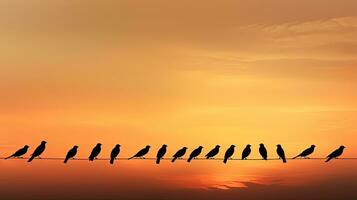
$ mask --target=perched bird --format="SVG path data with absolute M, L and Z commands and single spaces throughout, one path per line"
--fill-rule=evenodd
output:
M 110 162 L 110 164 L 114 164 L 114 162 L 117 156 L 119 155 L 120 151 L 120 146 L 119 144 L 115 144 L 117 145 L 112 149 L 110 157 L 111 157 Z
M 335 158 L 336 159 L 343 154 L 343 152 L 345 148 L 345 146 L 341 146 L 336 150 L 332 152 L 332 153 L 327 156 L 327 158 L 326 162 L 329 162 L 330 160 Z
M 183 148 L 177 151 L 173 156 L 172 162 L 175 162 L 175 160 L 180 158 L 186 154 L 187 148 L 188 147 L 183 147 Z
M 167 149 L 167 145 L 166 144 L 162 145 L 162 146 L 157 153 L 157 157 L 156 164 L 160 164 L 160 161 L 166 153 Z
M 260 154 L 264 160 L 267 160 L 268 155 L 267 154 L 267 150 L 264 145 L 265 144 L 260 144 L 259 151 Z
M 13 154 L 10 156 L 4 159 L 6 159 L 18 157 L 20 157 L 27 153 L 29 147 L 30 146 L 26 145 L 24 147 L 18 150 Z
M 243 149 L 242 156 L 242 160 L 248 159 L 246 158 L 250 155 L 251 151 L 251 147 L 250 149 L 251 145 L 248 144 L 244 150 Z
M 40 156 L 44 151 L 46 147 L 46 143 L 47 143 L 46 141 L 42 141 L 41 143 L 35 150 L 28 161 L 29 162 L 30 162 L 36 157 Z
M 69 159 L 74 158 L 77 153 L 78 146 L 74 145 L 76 146 L 73 146 L 73 148 L 69 150 L 65 158 L 64 163 L 67 163 Z
M 213 148 L 206 156 L 205 155 L 206 159 L 210 159 L 217 155 L 219 152 L 220 146 L 218 145 L 216 145 L 215 148 Z
M 199 147 L 192 151 L 192 153 L 190 155 L 189 160 L 188 158 L 187 162 L 191 162 L 192 159 L 195 158 L 201 154 L 203 148 L 204 147 L 200 146 Z
M 282 159 L 285 164 L 287 161 L 285 155 L 285 153 L 281 145 L 279 143 L 277 146 L 277 153 L 280 159 Z
M 149 152 L 150 148 L 150 147 L 148 144 L 147 146 L 138 152 L 133 156 L 130 158 L 129 159 L 129 160 L 135 158 L 135 157 L 140 158 L 146 159 L 142 156 L 144 156 Z
M 308 148 L 301 153 L 292 159 L 295 159 L 299 157 L 309 158 L 306 156 L 308 156 L 313 153 L 315 149 L 315 145 L 310 145 L 312 146 Z
M 94 158 L 95 160 L 100 153 L 101 151 L 101 145 L 103 144 L 99 143 L 93 148 L 93 149 L 89 157 L 89 161 L 94 161 Z
M 229 159 L 233 156 L 235 148 L 235 145 L 231 145 L 227 150 L 225 153 L 224 160 L 223 162 L 226 164 L 228 160 Z

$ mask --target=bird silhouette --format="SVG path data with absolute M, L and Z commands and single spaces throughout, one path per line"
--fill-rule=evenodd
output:
M 312 146 L 308 148 L 298 155 L 293 158 L 294 159 L 298 158 L 299 157 L 308 158 L 310 157 L 306 157 L 310 155 L 314 152 L 315 148 L 315 145 L 310 145 Z
M 210 159 L 217 155 L 219 153 L 220 145 L 216 145 L 215 148 L 213 148 L 206 156 L 205 155 L 206 159 Z
M 101 145 L 103 144 L 99 143 L 93 148 L 93 149 L 89 157 L 89 161 L 95 161 L 93 160 L 98 158 L 96 157 L 100 154 L 101 150 Z
M 42 141 L 41 143 L 35 150 L 29 159 L 28 162 L 30 162 L 36 157 L 40 156 L 44 151 L 46 147 L 46 143 L 47 143 L 46 141 Z
M 251 152 L 251 147 L 250 149 L 251 145 L 249 143 L 243 151 L 242 154 L 242 160 L 246 160 L 248 156 L 249 156 Z
M 29 147 L 30 146 L 26 145 L 24 147 L 18 150 L 13 154 L 11 156 L 4 158 L 6 159 L 19 157 L 19 158 L 25 154 L 27 153 Z
M 186 154 L 187 148 L 188 147 L 184 147 L 182 148 L 176 152 L 173 156 L 172 162 L 174 162 L 178 159 L 179 159 Z
M 148 144 L 146 147 L 142 149 L 133 156 L 129 158 L 129 160 L 135 158 L 135 157 L 145 159 L 143 156 L 144 156 L 149 152 L 150 148 L 150 147 Z
M 167 145 L 166 144 L 162 145 L 162 146 L 157 153 L 157 157 L 156 164 L 160 164 L 160 161 L 166 153 L 167 149 Z
M 67 163 L 69 159 L 74 158 L 77 153 L 78 146 L 74 145 L 76 146 L 73 146 L 73 148 L 69 150 L 65 158 L 64 163 Z
M 224 160 L 223 162 L 226 164 L 228 160 L 229 159 L 233 156 L 235 149 L 235 145 L 231 145 L 227 150 L 225 153 Z
M 340 146 L 340 147 L 327 156 L 327 160 L 324 162 L 328 162 L 332 159 L 336 159 L 343 154 L 343 152 L 345 148 L 345 146 Z
M 192 153 L 190 155 L 189 160 L 188 158 L 187 162 L 191 162 L 191 160 L 195 158 L 201 154 L 203 148 L 204 147 L 200 146 L 199 147 L 192 151 Z
M 268 155 L 267 154 L 267 150 L 264 145 L 265 144 L 260 144 L 259 151 L 260 154 L 264 160 L 267 160 Z
M 285 155 L 285 153 L 281 145 L 279 143 L 277 146 L 277 153 L 280 159 L 282 159 L 285 164 L 287 161 Z
M 117 145 L 112 149 L 110 157 L 110 164 L 114 164 L 114 162 L 116 158 L 119 154 L 120 152 L 120 146 L 119 144 L 115 144 Z

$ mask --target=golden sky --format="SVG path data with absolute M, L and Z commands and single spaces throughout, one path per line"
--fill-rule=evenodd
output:
M 357 157 L 357 93 L 357 17 L 356 12 L 357 0 L 266 0 L 262 1 L 254 0 L 171 1 L 157 0 L 148 1 L 80 0 L 1 0 L 0 5 L 0 134 L 0 154 L 9 154 L 25 144 L 30 144 L 30 152 L 42 139 L 48 142 L 47 156 L 62 156 L 75 144 L 80 145 L 78 157 L 87 157 L 91 148 L 99 141 L 103 144 L 103 157 L 107 156 L 116 142 L 122 144 L 122 156 L 129 156 L 147 144 L 153 146 L 150 156 L 155 156 L 158 148 L 164 143 L 168 144 L 168 155 L 172 155 L 179 148 L 186 145 L 191 150 L 200 144 L 206 147 L 204 153 L 219 143 L 224 151 L 230 144 L 237 144 L 236 158 L 247 143 L 253 146 L 252 157 L 257 157 L 258 144 L 264 142 L 274 158 L 276 143 L 282 144 L 288 156 L 293 156 L 312 144 L 317 145 L 315 157 L 323 157 L 342 144 L 346 146 L 345 157 Z M 185 181 L 182 185 L 211 186 L 227 181 L 253 181 L 257 175 L 274 177 L 282 166 L 275 163 L 269 165 L 268 169 L 262 169 L 267 163 L 244 163 L 242 180 L 236 180 L 233 167 L 226 171 L 218 164 L 203 163 L 194 169 L 187 169 L 185 163 L 176 167 L 197 178 L 189 184 Z M 159 185 L 168 184 L 167 178 L 176 177 L 178 181 L 182 175 L 165 164 L 162 169 L 167 171 Z M 324 175 L 332 173 L 319 164 L 311 164 L 313 169 Z M 290 166 L 286 172 L 299 172 L 305 167 L 298 163 L 296 167 Z M 61 174 L 66 174 L 62 166 L 50 165 Z M 33 166 L 37 171 L 43 168 L 40 163 Z M 17 161 L 20 169 L 28 165 Z M 86 169 L 88 165 L 82 164 L 77 169 Z M 344 169 L 350 166 L 339 165 L 337 169 Z M 135 172 L 128 166 L 128 175 Z M 156 166 L 149 166 L 148 170 L 156 170 Z M 214 177 L 214 181 L 209 182 L 207 177 Z M 133 161 L 132 168 L 140 161 Z

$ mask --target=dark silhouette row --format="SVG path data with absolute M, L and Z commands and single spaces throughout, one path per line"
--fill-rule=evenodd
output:
M 34 158 L 39 157 L 45 151 L 46 145 L 46 141 L 42 141 L 40 145 L 35 149 L 28 161 L 31 162 Z M 342 155 L 345 147 L 341 146 L 326 157 L 326 163 L 333 159 L 337 158 Z M 93 149 L 89 157 L 89 161 L 93 161 L 97 158 L 101 151 L 101 143 L 98 143 Z M 150 150 L 150 146 L 148 145 L 139 151 L 133 156 L 128 159 L 138 158 L 145 159 L 144 155 L 147 155 Z M 313 153 L 315 149 L 315 145 L 311 145 L 311 146 L 292 159 L 295 159 L 299 157 L 303 158 L 307 158 Z M 190 162 L 198 157 L 202 152 L 203 148 L 204 147 L 200 146 L 193 150 L 189 156 L 187 162 Z M 10 156 L 4 159 L 21 157 L 27 153 L 29 146 L 25 145 L 24 147 L 20 149 Z M 158 164 L 160 164 L 160 160 L 164 157 L 167 151 L 167 145 L 165 144 L 157 151 L 156 162 Z M 226 164 L 232 157 L 235 151 L 235 145 L 231 145 L 226 151 L 223 161 Z M 120 152 L 120 146 L 118 143 L 111 152 L 110 159 L 110 164 L 114 164 L 114 162 L 117 158 Z M 69 150 L 64 160 L 64 163 L 67 163 L 69 159 L 74 159 L 76 155 L 78 150 L 78 146 L 74 146 L 73 148 Z M 181 159 L 185 155 L 188 148 L 184 147 L 177 151 L 173 156 L 172 162 L 174 162 L 178 159 Z M 218 154 L 220 150 L 220 146 L 216 145 L 213 149 L 206 154 L 206 159 L 212 159 Z M 284 150 L 280 144 L 278 144 L 276 152 L 280 159 L 285 163 L 287 162 Z M 267 150 L 264 145 L 265 144 L 260 144 L 259 148 L 259 152 L 263 160 L 268 160 L 268 154 Z M 251 145 L 248 144 L 243 151 L 241 159 L 246 160 L 251 153 Z

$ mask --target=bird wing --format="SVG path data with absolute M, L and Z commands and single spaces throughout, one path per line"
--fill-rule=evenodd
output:
M 43 152 L 45 147 L 42 145 L 41 145 L 37 147 L 32 155 L 34 156 L 38 156 L 39 155 Z
M 181 150 L 177 151 L 174 155 L 173 157 L 178 157 L 183 156 L 185 152 L 184 151 L 182 148 Z
M 327 156 L 328 157 L 335 157 L 338 152 L 338 149 L 332 152 L 332 153 Z
M 144 149 L 140 150 L 138 153 L 137 151 L 137 155 L 136 153 L 134 157 L 138 157 L 142 156 L 146 154 L 146 150 L 145 152 L 146 149 Z

